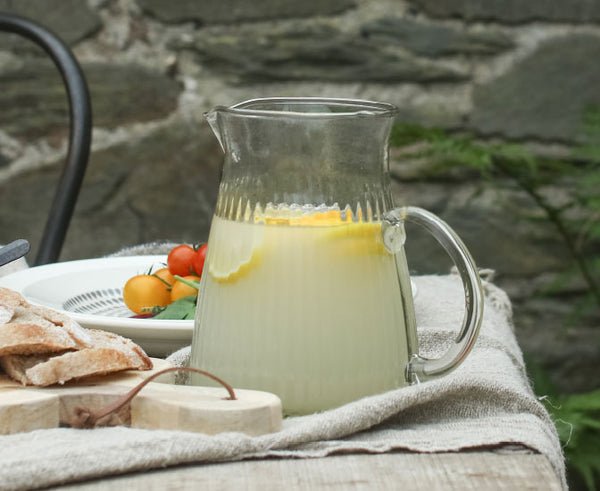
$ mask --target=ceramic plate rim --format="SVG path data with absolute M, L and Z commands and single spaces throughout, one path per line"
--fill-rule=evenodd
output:
M 109 266 L 118 267 L 149 266 L 160 263 L 166 263 L 167 255 L 137 255 L 135 256 L 126 256 L 85 259 L 61 262 L 27 268 L 0 278 L 0 286 L 12 289 L 24 295 L 27 301 L 33 304 L 42 305 L 66 314 L 76 321 L 85 326 L 91 326 L 103 328 L 110 330 L 114 328 L 133 330 L 143 329 L 149 331 L 163 331 L 167 328 L 170 335 L 192 334 L 194 320 L 144 319 L 83 314 L 68 311 L 36 301 L 22 293 L 26 288 L 39 281 L 72 273 L 78 273 L 89 271 L 100 270 Z

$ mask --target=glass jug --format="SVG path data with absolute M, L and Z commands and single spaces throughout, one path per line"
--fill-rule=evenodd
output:
M 417 207 L 394 208 L 388 171 L 388 139 L 397 109 L 391 104 L 356 100 L 311 98 L 271 98 L 251 100 L 229 107 L 218 107 L 205 114 L 225 153 L 223 173 L 208 242 L 207 256 L 199 291 L 190 365 L 217 374 L 235 387 L 262 390 L 279 395 L 285 414 L 305 414 L 338 406 L 352 400 L 444 375 L 457 366 L 466 357 L 476 338 L 482 318 L 482 289 L 475 263 L 459 237 L 438 217 Z M 464 284 L 466 315 L 452 347 L 439 359 L 425 359 L 419 355 L 411 282 L 404 250 L 404 221 L 416 222 L 430 231 L 454 260 Z M 205 379 L 191 376 L 191 383 L 206 384 Z

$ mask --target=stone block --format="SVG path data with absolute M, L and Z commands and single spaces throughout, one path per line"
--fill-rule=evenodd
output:
M 538 139 L 569 143 L 576 139 L 585 109 L 589 106 L 600 104 L 600 68 L 592 61 L 600 58 L 600 37 L 592 35 L 574 34 L 552 39 L 542 44 L 534 53 L 512 66 L 506 73 L 487 83 L 475 87 L 473 95 L 474 107 L 469 123 L 473 130 L 484 135 L 499 136 L 509 139 Z
M 459 18 L 469 21 L 481 21 L 505 23 L 519 23 L 539 21 L 586 23 L 600 20 L 600 3 L 593 0 L 531 0 L 527 1 L 515 0 L 493 1 L 469 0 L 409 0 L 416 8 L 420 9 L 428 15 L 438 18 Z
M 532 215 L 533 203 L 521 193 L 514 191 L 481 190 L 478 182 L 423 181 L 411 182 L 394 180 L 393 189 L 396 204 L 420 206 L 438 215 L 456 231 L 470 250 L 478 267 L 495 269 L 500 277 L 507 278 L 525 277 L 531 278 L 549 271 L 562 271 L 568 254 L 551 224 Z M 431 235 L 415 225 L 408 225 L 406 247 L 411 269 L 415 274 L 431 274 L 447 272 L 452 265 L 450 259 Z
M 254 21 L 289 18 L 295 18 L 336 14 L 356 6 L 356 0 L 306 0 L 293 2 L 277 0 L 265 0 L 251 2 L 236 0 L 179 0 L 175 2 L 166 2 L 162 0 L 137 0 L 138 5 L 146 12 L 164 22 L 170 23 L 193 22 L 204 24 L 229 24 L 244 21 Z
M 177 120 L 171 124 L 163 126 L 142 137 L 93 154 L 65 246 L 63 257 L 67 259 L 98 256 L 111 253 L 128 246 L 157 241 L 167 241 L 197 243 L 206 241 L 217 195 L 223 154 L 207 123 L 193 123 Z
M 178 121 L 171 126 L 167 125 L 139 138 L 133 138 L 125 143 L 92 154 L 60 260 L 68 260 L 102 256 L 136 244 L 164 240 L 183 242 L 197 242 L 206 241 L 218 188 L 222 152 L 206 123 L 195 125 Z M 22 174 L 0 185 L 0 243 L 6 243 L 18 237 L 28 238 L 33 246 L 28 258 L 31 262 L 35 256 L 62 164 L 59 162 L 52 166 Z
M 54 32 L 68 45 L 73 45 L 93 34 L 101 28 L 102 23 L 98 14 L 88 6 L 87 2 L 79 0 L 45 0 L 41 2 L 37 0 L 0 0 L 0 11 L 8 12 L 32 19 Z M 14 48 L 26 49 L 28 41 L 23 41 L 15 35 L 12 39 L 10 44 Z
M 92 102 L 94 126 L 113 128 L 132 122 L 153 120 L 163 118 L 175 110 L 181 87 L 176 81 L 162 74 L 147 69 L 138 65 L 119 65 L 107 63 L 84 63 L 82 67 L 89 86 Z M 42 61 L 29 58 L 19 69 L 6 73 L 0 73 L 0 85 L 4 88 L 0 93 L 0 128 L 10 134 L 29 139 L 56 134 L 64 136 L 68 128 L 68 104 L 64 85 L 57 69 L 48 59 Z
M 383 41 L 396 43 L 417 54 L 429 57 L 436 57 L 461 54 L 470 55 L 492 55 L 500 53 L 513 47 L 514 43 L 509 36 L 493 28 L 477 31 L 462 29 L 452 26 L 441 25 L 426 23 L 409 18 L 404 18 L 393 16 L 387 16 L 365 23 L 360 30 L 367 37 L 382 38 Z
M 530 360 L 544 368 L 551 376 L 552 381 L 565 393 L 574 393 L 590 391 L 600 387 L 600 370 L 596 367 L 600 357 L 600 344 L 598 340 L 598 327 L 600 323 L 600 315 L 598 311 L 581 316 L 576 315 L 576 303 L 582 296 L 556 294 L 545 296 L 535 295 L 521 302 L 514 302 L 515 332 L 520 345 Z
M 0 244 L 6 244 L 18 238 L 23 238 L 28 240 L 32 246 L 32 250 L 27 255 L 27 260 L 31 265 L 35 258 L 41 237 L 46 221 L 48 212 L 59 176 L 58 168 L 46 168 L 24 174 L 7 181 L 0 183 Z
M 209 69 L 244 83 L 271 81 L 317 81 L 414 82 L 455 82 L 467 79 L 469 74 L 461 68 L 445 66 L 414 57 L 400 49 L 392 42 L 376 42 L 366 38 L 358 32 L 344 32 L 331 24 L 315 22 L 309 23 L 298 22 L 285 27 L 274 25 L 258 27 L 247 26 L 237 29 L 224 29 L 217 33 L 199 33 L 189 38 L 173 40 L 171 47 L 177 50 L 192 50 L 198 57 L 199 61 Z

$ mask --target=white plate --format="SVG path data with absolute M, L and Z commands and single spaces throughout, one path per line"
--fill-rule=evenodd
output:
M 122 289 L 129 277 L 147 272 L 153 265 L 156 269 L 166 262 L 166 254 L 158 256 L 138 256 L 92 259 L 57 263 L 22 270 L 0 279 L 0 285 L 20 292 L 31 303 L 42 305 L 65 313 L 85 327 L 110 331 L 133 340 L 141 346 L 151 356 L 164 357 L 178 349 L 191 343 L 193 331 L 193 320 L 134 319 L 129 317 L 133 314 L 122 302 Z

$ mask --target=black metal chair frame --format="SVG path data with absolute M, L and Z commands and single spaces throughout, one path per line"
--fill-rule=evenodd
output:
M 57 261 L 61 251 L 81 186 L 89 158 L 92 128 L 92 111 L 88 87 L 83 72 L 71 51 L 59 37 L 48 29 L 29 19 L 9 13 L 0 12 L 0 30 L 21 35 L 36 43 L 50 56 L 60 73 L 66 88 L 69 104 L 70 130 L 67 157 L 50 210 L 34 264 L 39 265 Z

